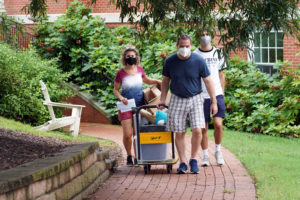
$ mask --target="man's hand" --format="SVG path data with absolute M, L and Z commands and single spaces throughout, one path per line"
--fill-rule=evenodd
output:
M 213 116 L 218 113 L 218 109 L 217 102 L 213 102 L 211 105 L 210 110 L 210 112 Z
M 166 107 L 162 106 L 165 105 L 165 101 L 161 101 L 156 105 L 159 110 L 162 110 Z

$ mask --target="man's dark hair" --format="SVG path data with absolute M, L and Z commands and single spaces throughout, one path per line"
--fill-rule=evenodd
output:
M 178 45 L 180 40 L 188 40 L 189 39 L 191 44 L 192 44 L 192 40 L 190 36 L 186 34 L 182 34 L 184 35 L 179 36 L 177 40 L 177 47 Z

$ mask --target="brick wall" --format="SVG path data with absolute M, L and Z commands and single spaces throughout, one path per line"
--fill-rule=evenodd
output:
M 69 0 L 57 0 L 57 3 L 56 0 L 47 0 L 48 9 L 47 13 L 50 14 L 57 14 L 64 13 L 68 7 L 69 3 Z
M 283 43 L 284 49 L 284 54 L 283 56 L 284 60 L 289 60 L 287 61 L 292 62 L 292 66 L 290 67 L 298 67 L 296 66 L 300 64 L 300 55 L 296 56 L 296 53 L 299 52 L 300 52 L 300 45 L 299 41 L 295 38 L 291 36 L 285 36 L 284 39 Z
M 230 57 L 239 56 L 244 59 L 247 60 L 248 60 L 247 51 L 246 49 L 242 50 L 237 50 L 235 53 L 233 52 L 230 53 Z M 222 46 L 222 45 L 217 42 L 220 40 L 220 37 L 216 36 L 213 40 L 215 42 L 215 46 L 219 48 Z
M 238 56 L 246 60 L 248 60 L 247 50 L 243 49 L 245 50 L 239 51 L 241 50 L 236 51 L 236 53 L 232 52 L 231 54 L 230 52 L 230 57 Z
M 112 123 L 110 119 L 108 118 L 103 114 L 96 110 L 95 108 L 85 101 L 78 96 L 74 96 L 76 97 L 69 98 L 65 101 L 72 104 L 84 105 L 87 106 L 83 108 L 81 118 L 81 122 L 88 122 L 97 123 L 110 124 Z M 73 111 L 69 109 L 65 109 L 64 111 L 63 109 L 63 115 L 67 116 L 71 116 L 71 111 Z
M 92 12 L 95 13 L 118 13 L 121 11 L 117 10 L 116 10 L 115 6 L 112 4 L 110 4 L 110 0 L 97 0 L 96 4 L 92 5 Z M 82 2 L 90 4 L 90 0 L 82 0 Z
M 27 3 L 28 5 L 30 1 L 28 0 L 4 0 L 5 9 L 7 13 L 7 14 L 12 15 L 20 14 L 24 14 L 24 13 L 20 11 Z

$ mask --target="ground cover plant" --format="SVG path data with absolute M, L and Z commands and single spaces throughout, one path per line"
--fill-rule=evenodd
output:
M 277 137 L 247 133 L 239 131 L 233 131 L 225 128 L 224 132 L 222 144 L 225 148 L 229 149 L 245 166 L 255 181 L 257 191 L 258 199 L 263 200 L 270 200 L 274 199 L 287 200 L 293 200 L 300 199 L 300 173 L 299 169 L 300 165 L 300 140 L 295 138 L 288 139 L 288 138 Z M 209 138 L 213 141 L 213 134 L 211 129 L 209 132 Z

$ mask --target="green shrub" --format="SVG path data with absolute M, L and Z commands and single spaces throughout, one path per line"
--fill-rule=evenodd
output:
M 229 70 L 225 71 L 226 75 L 226 80 L 225 101 L 227 108 L 227 116 L 224 121 L 227 127 L 242 131 L 254 132 L 272 135 L 283 136 L 293 136 L 298 137 L 300 130 L 299 121 L 300 123 L 300 89 L 299 70 L 295 69 L 289 68 L 289 63 L 279 63 L 274 67 L 279 69 L 281 71 L 272 76 L 259 71 L 255 64 L 248 62 L 237 57 L 234 57 L 229 64 Z
M 91 9 L 83 5 L 82 2 L 76 0 L 71 3 L 66 12 L 66 14 L 60 17 L 53 23 L 47 23 L 44 21 L 40 21 L 36 29 L 34 45 L 43 58 L 58 58 L 60 66 L 64 71 L 71 72 L 70 80 L 74 83 L 80 85 L 81 89 L 90 92 L 98 99 L 99 103 L 105 106 L 111 118 L 116 119 L 117 111 L 115 104 L 117 100 L 113 93 L 113 81 L 117 70 L 123 67 L 120 63 L 120 56 L 123 49 L 126 45 L 135 45 L 141 54 L 142 60 L 141 64 L 144 68 L 147 75 L 156 78 L 161 78 L 161 71 L 165 58 L 176 51 L 176 41 L 178 32 L 188 32 L 184 27 L 174 28 L 159 26 L 151 27 L 146 31 L 138 33 L 135 29 L 132 29 L 128 26 L 120 26 L 110 30 L 105 24 L 101 18 L 90 16 Z
M 0 81 L 2 86 L 0 88 L 0 115 L 6 117 L 34 125 L 39 125 L 48 120 L 50 116 L 46 107 L 42 103 L 44 98 L 40 86 L 39 80 L 43 80 L 48 88 L 52 101 L 58 101 L 65 98 L 71 93 L 60 84 L 67 79 L 67 75 L 57 68 L 56 60 L 44 60 L 32 50 L 29 50 L 24 52 L 20 52 L 10 48 L 7 44 L 0 43 Z M 61 112 L 57 111 L 57 115 Z
M 176 40 L 179 33 L 190 33 L 194 42 L 194 49 L 197 45 L 193 32 L 183 27 L 174 27 L 156 26 L 140 32 L 127 26 L 122 26 L 112 29 L 107 28 L 102 19 L 90 15 L 91 9 L 86 7 L 79 1 L 75 0 L 70 5 L 65 15 L 53 23 L 40 22 L 36 30 L 37 37 L 34 44 L 42 56 L 48 58 L 58 58 L 61 69 L 71 73 L 70 80 L 79 85 L 81 89 L 92 93 L 101 104 L 105 107 L 113 121 L 117 122 L 117 110 L 115 104 L 117 100 L 113 93 L 113 83 L 117 70 L 121 68 L 120 55 L 125 45 L 131 44 L 136 46 L 142 57 L 141 64 L 144 68 L 147 75 L 152 78 L 161 79 L 161 72 L 165 58 L 176 51 Z M 291 69 L 285 70 L 287 63 L 281 63 L 276 66 L 282 71 L 272 77 L 259 71 L 253 63 L 234 58 L 229 64 L 230 68 L 226 72 L 226 102 L 228 114 L 224 122 L 228 127 L 251 132 L 255 132 L 273 135 L 292 135 L 296 136 L 299 131 L 299 77 L 299 72 Z

